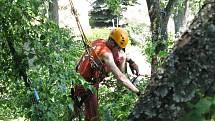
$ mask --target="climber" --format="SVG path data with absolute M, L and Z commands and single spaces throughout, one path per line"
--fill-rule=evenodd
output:
M 104 79 L 110 71 L 118 81 L 119 80 L 126 88 L 127 88 L 138 95 L 140 94 L 139 90 L 134 86 L 126 76 L 124 73 L 125 72 L 125 68 L 126 62 L 128 62 L 131 69 L 132 73 L 138 76 L 139 72 L 138 67 L 132 59 L 127 56 L 123 50 L 126 46 L 128 42 L 128 32 L 121 28 L 115 28 L 110 32 L 108 40 L 98 39 L 92 42 L 91 45 L 92 49 L 85 51 L 76 67 L 76 71 L 88 82 L 92 85 L 98 90 L 99 88 L 99 83 L 104 80 Z M 81 102 L 84 103 L 85 107 L 85 120 L 88 121 L 97 121 L 99 120 L 98 111 L 97 113 L 98 105 L 98 99 L 96 94 L 92 93 L 89 89 L 85 89 L 82 85 L 75 85 L 75 90 L 74 95 L 81 98 Z M 78 107 L 80 108 L 80 103 Z

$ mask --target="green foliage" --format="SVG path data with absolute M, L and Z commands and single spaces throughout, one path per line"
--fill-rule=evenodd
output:
M 94 28 L 93 30 L 92 28 L 92 33 L 88 35 L 87 35 L 89 40 L 92 40 L 90 41 L 97 39 L 108 39 L 108 37 L 110 33 L 111 29 L 107 28 Z
M 196 103 L 187 103 L 187 104 L 191 111 L 186 114 L 185 115 L 181 120 L 182 121 L 206 121 L 211 119 L 215 119 L 215 98 L 213 97 L 204 97 L 200 98 Z
M 199 10 L 202 6 L 205 0 L 190 0 L 189 4 L 191 8 L 191 13 L 194 15 L 196 15 Z
M 130 22 L 126 28 L 127 32 L 128 30 L 129 35 L 129 39 L 131 43 L 131 45 L 138 45 L 139 47 L 143 46 L 148 35 L 149 34 L 147 30 L 148 30 L 147 25 L 144 23 L 138 23 Z
M 170 0 L 161 0 L 160 2 L 160 6 L 163 10 L 165 8 L 169 1 Z
M 94 27 L 100 27 L 111 26 L 112 24 L 112 19 L 116 19 L 116 17 L 122 18 L 122 13 L 125 9 L 126 11 L 127 6 L 131 6 L 132 5 L 137 4 L 137 0 L 125 0 L 121 1 L 117 0 L 97 0 L 93 2 L 93 9 L 90 13 L 91 17 L 90 18 L 90 25 Z
M 126 7 L 128 6 L 132 6 L 136 4 L 137 4 L 137 0 L 105 0 L 105 2 L 109 10 L 110 9 L 112 12 L 113 10 L 113 15 L 120 16 L 121 16 L 121 13 L 128 8 Z
M 151 63 L 153 54 L 154 54 L 156 50 L 156 46 L 158 45 L 152 43 L 151 37 L 150 36 L 146 36 L 145 39 L 144 45 L 141 46 L 141 47 L 143 50 L 143 54 L 146 55 L 146 59 L 148 63 Z M 157 65 L 158 67 L 162 65 L 163 63 L 163 61 L 168 55 L 171 51 L 173 47 L 174 43 L 173 36 L 170 32 L 169 34 L 169 39 L 164 43 L 167 48 L 167 49 L 160 51 L 159 50 L 158 57 L 158 65 Z
M 0 0 L 0 10 L 2 11 L 0 15 L 0 20 L 2 24 L 0 26 L 0 58 L 1 56 L 0 65 L 0 111 L 0 120 L 6 120 L 19 117 L 24 117 L 31 120 L 67 120 L 68 112 L 67 106 L 71 103 L 71 99 L 68 97 L 70 89 L 69 90 L 71 82 L 76 83 L 84 83 L 74 70 L 76 62 L 80 55 L 83 49 L 81 42 L 73 39 L 71 34 L 71 30 L 58 28 L 59 26 L 47 19 L 45 12 L 47 10 L 46 1 L 39 0 L 35 1 L 27 0 Z M 25 87 L 23 79 L 20 79 L 20 72 L 26 73 L 29 78 L 32 82 L 31 87 Z M 34 87 L 37 90 L 40 98 L 39 105 L 32 100 Z M 13 47 L 14 51 L 10 48 Z
M 150 63 L 151 63 L 153 54 L 154 54 L 156 50 L 156 46 L 158 46 L 154 43 L 152 43 L 151 37 L 148 31 L 147 26 L 143 23 L 130 23 L 129 22 L 128 27 L 125 28 L 129 31 L 130 35 L 129 39 L 131 40 L 131 44 L 133 45 L 137 45 L 141 47 L 143 51 L 143 54 L 146 55 L 147 62 Z M 163 50 L 158 53 L 159 61 L 159 65 L 157 66 L 159 66 L 163 63 L 161 63 L 164 58 L 167 57 L 168 54 L 171 50 L 173 46 L 174 42 L 174 35 L 171 33 L 169 33 L 169 37 L 167 41 L 164 42 L 164 43 L 167 48 L 168 49 Z M 140 36 L 142 40 L 138 44 L 138 38 L 134 38 L 137 36 L 137 37 Z M 133 38 L 132 35 L 135 35 Z M 162 49 L 162 46 L 161 47 Z
M 106 2 L 108 8 L 112 11 L 113 11 L 113 13 L 114 15 L 119 16 L 122 10 L 121 11 L 122 8 L 120 6 L 120 1 L 118 0 L 108 0 L 104 1 Z
M 130 32 L 130 33 L 140 35 L 142 34 L 146 35 L 147 33 L 147 25 L 144 23 L 136 23 L 132 22 L 127 24 L 129 25 L 125 28 Z
M 100 105 L 99 111 L 101 112 L 102 118 L 101 120 L 104 121 L 110 121 L 115 120 L 120 121 L 124 121 L 129 114 L 131 110 L 136 102 L 138 98 L 135 94 L 121 86 L 120 86 L 119 82 L 117 85 L 113 86 L 113 82 L 114 82 L 118 81 L 115 79 L 111 79 L 113 80 L 108 80 L 107 84 L 108 83 L 112 83 L 111 86 L 111 87 L 104 86 L 100 87 L 99 93 Z M 147 78 L 142 78 L 141 80 L 137 80 L 139 81 L 138 88 L 142 91 L 144 91 L 147 84 Z

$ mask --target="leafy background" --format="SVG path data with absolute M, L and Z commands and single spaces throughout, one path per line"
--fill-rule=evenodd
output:
M 84 83 L 82 79 L 77 75 L 74 69 L 76 63 L 83 49 L 81 41 L 72 39 L 74 38 L 71 30 L 65 28 L 61 28 L 46 17 L 46 9 L 47 1 L 43 1 L 39 0 L 35 1 L 25 0 L 1 0 L 0 4 L 1 14 L 0 19 L 2 24 L 0 26 L 0 45 L 1 49 L 0 54 L 1 58 L 0 85 L 1 94 L 0 101 L 0 116 L 2 120 L 10 119 L 20 117 L 24 117 L 33 120 L 66 120 L 68 113 L 68 108 L 72 103 L 69 97 L 68 98 L 71 83 Z M 31 87 L 25 87 L 23 80 L 19 78 L 19 72 L 22 70 L 26 70 L 28 77 L 32 82 Z M 40 103 L 36 104 L 33 100 L 33 91 L 34 87 L 37 90 L 40 98 Z M 15 60 L 9 48 L 9 41 L 14 48 L 15 48 L 16 54 Z M 19 60 L 19 64 L 15 63 Z
M 74 31 L 67 28 L 61 28 L 47 17 L 48 0 L 0 0 L 0 51 L 0 111 L 0 120 L 6 120 L 15 119 L 19 117 L 24 117 L 29 120 L 55 120 L 67 120 L 70 114 L 73 110 L 73 103 L 69 96 L 70 92 L 70 88 L 72 84 L 79 83 L 83 84 L 87 88 L 91 88 L 74 70 L 76 64 L 84 49 L 81 40 L 75 39 L 73 32 Z M 101 119 L 105 121 L 118 120 L 125 120 L 137 100 L 136 94 L 135 95 L 118 84 L 115 84 L 116 80 L 112 78 L 109 83 L 111 83 L 112 87 L 102 86 L 99 92 L 100 106 L 100 111 Z M 203 97 L 199 91 L 199 100 L 186 103 L 190 110 L 182 119 L 182 121 L 212 121 L 215 117 L 215 107 L 214 109 L 215 102 L 213 97 Z M 98 38 L 106 38 L 109 32 L 109 28 L 95 28 L 93 31 L 93 35 L 88 35 L 89 39 L 92 40 Z M 141 46 L 144 54 L 147 56 L 149 63 L 155 45 L 152 44 L 150 37 L 145 36 L 146 40 L 145 46 Z M 132 23 L 126 28 L 132 33 L 142 35 L 142 34 L 146 35 L 149 33 L 143 32 L 145 29 L 145 25 Z M 113 11 L 115 16 L 121 12 L 118 1 L 111 2 L 111 0 L 107 0 L 108 7 Z M 25 71 L 28 77 L 32 82 L 30 87 L 26 87 L 24 81 L 20 78 L 19 73 Z M 192 0 L 191 2 L 193 11 L 197 11 L 200 7 L 203 1 L 199 0 Z M 148 83 L 148 78 L 144 78 L 140 80 L 139 88 L 143 91 Z M 34 89 L 36 89 L 40 99 L 39 103 L 35 102 L 34 98 Z M 174 42 L 170 38 L 166 44 L 171 49 Z M 162 58 L 166 57 L 170 50 L 158 54 Z M 15 54 L 12 54 L 10 46 L 12 46 L 15 50 Z M 166 4 L 165 0 L 161 4 Z M 135 40 L 131 35 L 131 39 Z M 134 40 L 131 44 L 135 44 Z M 114 9 L 116 7 L 119 9 Z

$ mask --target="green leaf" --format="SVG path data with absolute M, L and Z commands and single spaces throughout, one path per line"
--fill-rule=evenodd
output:
M 206 98 L 204 98 L 200 100 L 195 106 L 196 108 L 199 112 L 199 113 L 203 114 L 207 112 L 209 112 L 211 104 L 213 103 Z
M 215 105 L 215 97 L 213 97 L 212 100 L 212 104 Z
M 181 120 L 182 121 L 204 121 L 204 119 L 202 115 L 198 112 L 196 111 L 192 111 L 194 112 L 190 112 L 185 115 Z
M 165 57 L 169 54 L 165 51 L 160 51 L 159 54 L 160 57 Z

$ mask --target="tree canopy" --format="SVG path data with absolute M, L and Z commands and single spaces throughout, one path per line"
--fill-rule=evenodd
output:
M 91 26 L 102 27 L 112 26 L 112 19 L 122 18 L 122 12 L 126 10 L 127 8 L 127 6 L 131 6 L 135 4 L 137 4 L 137 0 L 105 0 L 97 0 L 93 2 L 93 8 L 90 13 L 91 18 L 90 19 L 91 23 L 90 21 Z
M 59 26 L 46 17 L 47 5 L 47 1 L 39 0 L 35 1 L 27 0 L 0 0 L 0 10 L 3 11 L 0 16 L 1 25 L 0 26 L 0 49 L 1 47 L 0 56 L 1 57 L 0 64 L 0 88 L 1 92 L 0 99 L 0 114 L 1 120 L 6 120 L 19 117 L 24 117 L 33 120 L 65 120 L 68 111 L 66 109 L 71 106 L 71 101 L 68 95 L 69 89 L 71 82 L 79 82 L 81 81 L 73 68 L 74 68 L 77 59 L 80 55 L 82 46 L 79 41 L 74 41 L 73 36 L 70 30 L 59 28 Z M 38 103 L 33 99 L 34 89 L 39 93 L 40 103 Z

